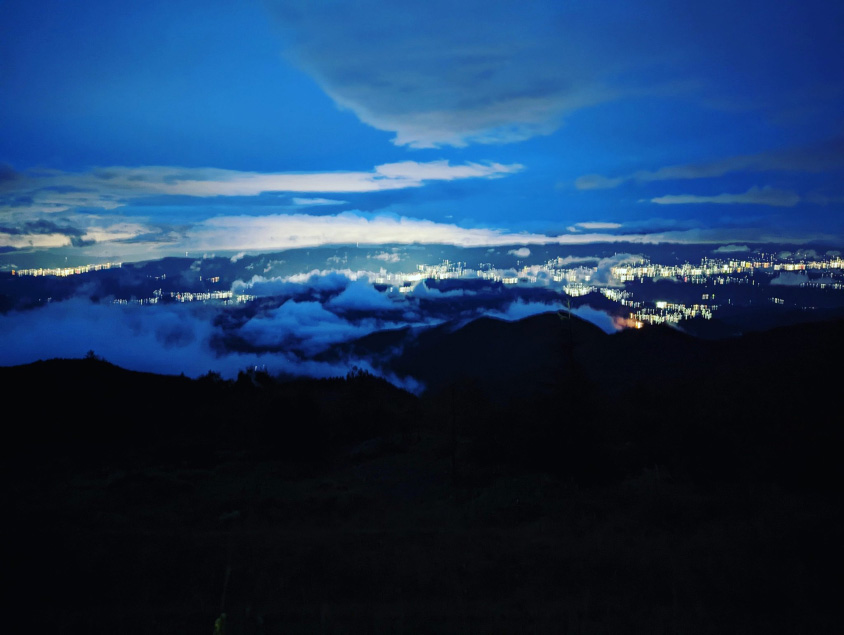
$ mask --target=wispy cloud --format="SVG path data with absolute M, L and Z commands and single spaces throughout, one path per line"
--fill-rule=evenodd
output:
M 653 203 L 663 205 L 708 204 L 748 204 L 781 207 L 791 207 L 800 202 L 800 196 L 794 192 L 767 187 L 752 187 L 745 192 L 737 194 L 724 193 L 712 196 L 697 195 L 689 194 L 660 196 L 650 199 Z
M 293 197 L 292 202 L 298 206 L 328 206 L 341 205 L 347 203 L 346 201 L 323 198 L 309 198 Z
M 262 173 L 210 168 L 188 168 L 168 166 L 117 167 L 99 168 L 85 172 L 33 171 L 3 182 L 0 191 L 0 206 L 28 208 L 46 212 L 61 211 L 80 206 L 114 209 L 133 199 L 152 196 L 173 195 L 200 197 L 231 196 L 254 196 L 267 192 L 316 193 L 338 193 L 371 192 L 419 187 L 428 182 L 480 178 L 497 178 L 518 172 L 524 168 L 520 164 L 470 163 L 454 165 L 445 160 L 425 162 L 408 161 L 379 165 L 370 171 L 290 173 Z M 339 204 L 341 202 L 323 198 L 294 198 L 294 204 Z M 26 203 L 14 204 L 23 197 Z
M 667 166 L 656 170 L 641 170 L 624 175 L 613 177 L 596 174 L 581 176 L 575 182 L 576 187 L 581 190 L 610 189 L 629 182 L 643 183 L 673 180 L 688 180 L 714 178 L 735 172 L 758 172 L 777 171 L 817 173 L 844 168 L 844 137 L 835 137 L 824 142 L 807 146 L 753 154 L 729 157 L 711 162 Z
M 597 222 L 580 222 L 568 227 L 568 230 L 572 232 L 576 232 L 584 230 L 590 231 L 599 230 L 606 230 L 619 229 L 623 226 L 621 223 L 609 222 Z
M 814 191 L 806 194 L 806 200 L 811 203 L 823 206 L 844 204 L 844 195 L 838 194 L 831 194 L 818 191 Z
M 0 247 L 16 249 L 79 246 L 90 243 L 136 240 L 171 243 L 182 238 L 182 232 L 163 227 L 141 216 L 131 223 L 123 216 L 112 212 L 118 208 L 155 198 L 180 197 L 178 204 L 185 208 L 185 197 L 204 199 L 211 197 L 256 197 L 267 192 L 307 193 L 374 192 L 421 187 L 430 182 L 446 182 L 467 179 L 496 179 L 515 173 L 523 168 L 520 164 L 480 163 L 452 164 L 448 161 L 417 162 L 406 161 L 379 165 L 367 172 L 260 173 L 210 168 L 190 168 L 159 166 L 99 168 L 83 172 L 68 172 L 53 170 L 35 170 L 23 173 L 11 172 L 0 183 L 0 212 L 4 216 L 0 232 Z M 293 245 L 365 241 L 367 236 L 355 235 L 342 242 L 335 231 L 327 241 L 306 231 L 304 238 L 298 229 L 286 244 Z M 344 205 L 345 201 L 322 197 L 293 197 L 290 204 L 280 206 L 291 211 L 305 207 Z M 302 216 L 275 215 L 264 225 L 274 225 L 273 221 L 285 217 L 291 229 Z M 194 221 L 184 215 L 183 226 L 190 226 Z M 243 243 L 241 249 L 260 248 Z M 265 240 L 262 245 L 274 242 Z
M 176 232 L 140 223 L 118 223 L 84 231 L 79 239 L 86 242 L 79 250 L 93 256 L 115 257 L 115 248 L 124 260 L 147 259 L 186 252 L 266 252 L 286 249 L 341 244 L 444 244 L 462 246 L 491 246 L 610 243 L 657 244 L 662 243 L 735 243 L 739 241 L 758 243 L 794 242 L 799 243 L 815 240 L 840 240 L 841 236 L 822 232 L 778 229 L 765 230 L 757 227 L 696 228 L 668 231 L 643 231 L 636 233 L 577 232 L 557 234 L 515 232 L 492 228 L 466 228 L 458 225 L 392 215 L 346 212 L 335 215 L 279 214 L 260 216 L 219 216 L 197 222 Z M 0 232 L 0 247 L 19 249 L 70 246 L 75 238 L 64 233 L 36 234 L 11 234 Z M 676 201 L 701 203 L 698 196 L 691 201 Z M 385 261 L 392 261 L 393 257 L 381 256 Z

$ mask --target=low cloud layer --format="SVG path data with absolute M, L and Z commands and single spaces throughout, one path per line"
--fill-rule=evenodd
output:
M 801 273 L 784 271 L 772 279 L 769 284 L 773 286 L 801 286 L 805 284 L 809 281 L 808 275 Z
M 225 249 L 262 251 L 329 244 L 385 244 L 390 243 L 409 244 L 413 243 L 450 244 L 463 246 L 509 245 L 521 243 L 546 244 L 556 242 L 557 238 L 540 234 L 517 233 L 481 228 L 464 228 L 457 225 L 388 215 L 370 216 L 350 212 L 331 216 L 313 216 L 300 214 L 255 216 L 232 216 L 212 218 L 190 231 L 187 239 L 194 249 L 206 250 Z
M 91 350 L 113 363 L 134 370 L 171 374 L 183 373 L 194 378 L 213 369 L 227 377 L 233 377 L 241 370 L 256 366 L 265 367 L 273 373 L 287 372 L 321 377 L 343 375 L 345 366 L 324 364 L 303 360 L 281 353 L 270 355 L 235 353 L 218 354 L 210 345 L 215 331 L 210 314 L 187 306 L 152 307 L 126 306 L 93 303 L 86 299 L 73 299 L 23 313 L 11 313 L 0 317 L 2 328 L 3 363 L 9 365 L 28 363 L 39 359 L 62 358 L 80 358 Z
M 249 306 L 230 307 L 212 304 L 116 304 L 88 284 L 77 291 L 100 300 L 79 296 L 22 312 L 14 311 L 0 315 L 0 346 L 4 366 L 57 357 L 80 358 L 90 350 L 111 362 L 128 369 L 196 377 L 213 370 L 228 378 L 247 368 L 264 367 L 270 372 L 318 377 L 344 376 L 352 366 L 362 367 L 399 385 L 417 391 L 422 388 L 410 378 L 400 378 L 390 374 L 388 358 L 349 357 L 341 346 L 372 333 L 408 327 L 423 328 L 453 321 L 461 323 L 486 315 L 511 320 L 565 308 L 557 295 L 545 287 L 518 288 L 476 279 L 447 281 L 445 288 L 429 288 L 420 280 L 412 293 L 379 291 L 372 283 L 370 272 L 328 271 L 266 279 L 256 275 L 251 281 L 235 283 L 235 290 L 261 297 Z M 571 312 L 607 330 L 611 320 L 606 314 L 582 306 Z
M 214 322 L 216 312 L 207 308 L 182 305 L 156 306 L 121 305 L 93 303 L 87 299 L 77 298 L 25 312 L 0 315 L 2 361 L 4 365 L 26 364 L 41 359 L 64 358 L 81 358 L 90 350 L 112 363 L 131 370 L 198 377 L 212 370 L 232 379 L 242 370 L 259 367 L 271 373 L 318 378 L 344 376 L 354 367 L 362 368 L 412 392 L 418 392 L 424 388 L 412 378 L 397 376 L 372 365 L 369 360 L 353 358 L 330 362 L 320 361 L 292 350 L 297 347 L 306 351 L 317 352 L 332 344 L 364 335 L 384 326 L 374 321 L 352 324 L 325 310 L 317 303 L 285 302 L 279 310 L 248 320 L 239 333 L 259 350 L 246 352 L 220 346 L 219 340 L 224 334 Z
M 784 233 L 781 229 L 766 232 L 756 228 L 735 227 L 630 233 L 564 233 L 556 235 L 523 232 L 519 233 L 490 228 L 468 228 L 453 224 L 389 215 L 367 215 L 351 211 L 332 216 L 284 215 L 215 217 L 200 224 L 185 233 L 184 242 L 174 244 L 174 250 L 241 250 L 264 251 L 335 244 L 446 244 L 466 247 L 487 246 L 612 243 L 656 244 L 661 243 L 731 243 L 736 241 L 769 242 L 801 242 L 830 238 L 825 234 L 813 231 Z M 764 190 L 757 194 L 751 193 L 748 197 L 758 202 L 776 200 L 781 194 Z
M 599 260 L 596 270 L 591 279 L 591 283 L 603 286 L 623 286 L 623 284 L 612 275 L 612 268 L 626 264 L 635 264 L 644 261 L 644 255 L 636 255 L 628 253 L 622 253 L 607 258 L 603 258 Z

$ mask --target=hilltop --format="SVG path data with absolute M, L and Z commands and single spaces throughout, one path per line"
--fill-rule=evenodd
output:
M 513 322 L 490 319 L 424 332 L 396 358 L 430 386 L 418 397 L 363 371 L 337 379 L 280 381 L 253 369 L 228 382 L 211 372 L 198 380 L 128 371 L 96 358 L 46 361 L 0 369 L 7 396 L 39 395 L 5 420 L 0 504 L 15 511 L 3 526 L 5 571 L 15 582 L 12 616 L 41 631 L 204 633 L 224 610 L 232 633 L 408 631 L 412 632 L 598 632 L 618 630 L 713 633 L 740 628 L 755 632 L 833 632 L 837 620 L 832 581 L 837 571 L 842 435 L 835 411 L 843 323 L 794 326 L 711 343 L 662 326 L 607 335 L 588 323 L 548 314 Z M 374 351 L 397 343 L 373 336 L 354 343 Z

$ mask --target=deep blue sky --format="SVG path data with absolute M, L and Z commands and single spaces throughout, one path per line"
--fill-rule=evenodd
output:
M 714 0 L 695 6 L 674 1 L 514 1 L 414 2 L 155 0 L 139 3 L 86 0 L 0 0 L 0 247 L 13 262 L 15 253 L 46 250 L 95 257 L 145 259 L 183 251 L 264 250 L 329 242 L 430 241 L 478 244 L 630 238 L 641 241 L 841 241 L 844 234 L 844 4 L 823 0 Z

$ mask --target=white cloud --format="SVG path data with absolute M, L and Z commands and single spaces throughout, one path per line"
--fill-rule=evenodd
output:
M 606 333 L 611 334 L 616 332 L 622 328 L 617 319 L 604 311 L 595 309 L 588 305 L 585 305 L 571 310 L 574 315 L 597 326 Z
M 2 194 L 9 199 L 24 197 L 29 201 L 24 205 L 3 205 L 0 197 L 0 209 L 9 213 L 54 213 L 80 207 L 114 210 L 132 200 L 150 196 L 171 195 L 202 197 L 231 196 L 255 196 L 265 192 L 318 193 L 360 193 L 420 187 L 430 181 L 450 181 L 475 178 L 497 178 L 518 172 L 524 168 L 520 164 L 470 163 L 454 165 L 445 160 L 426 162 L 408 161 L 379 165 L 369 171 L 287 173 L 263 173 L 211 168 L 188 168 L 172 166 L 109 167 L 95 169 L 87 172 L 35 171 L 24 173 L 4 186 Z M 293 198 L 294 205 L 337 205 L 344 201 L 316 197 Z
M 517 321 L 531 316 L 550 312 L 567 311 L 562 303 L 552 303 L 548 304 L 537 302 L 528 302 L 518 298 L 502 311 L 488 311 L 487 315 L 510 321 Z M 571 310 L 571 313 L 584 320 L 597 326 L 607 333 L 614 333 L 620 328 L 611 316 L 605 312 L 586 305 Z
M 369 327 L 350 323 L 326 309 L 318 302 L 288 300 L 276 309 L 252 318 L 238 330 L 238 334 L 254 344 L 260 346 L 271 347 L 300 348 L 310 354 L 314 354 L 334 343 L 351 339 L 365 335 L 375 330 L 374 323 Z
M 398 263 L 401 259 L 401 254 L 394 252 L 381 252 L 374 255 L 373 254 L 372 259 L 380 260 L 385 262 L 394 263 Z
M 588 230 L 592 231 L 597 230 L 618 229 L 622 227 L 622 224 L 613 222 L 580 222 L 568 228 L 570 231 L 574 232 L 582 230 Z
M 492 229 L 468 228 L 426 220 L 389 216 L 369 217 L 349 212 L 331 216 L 313 216 L 300 214 L 286 215 L 216 217 L 207 220 L 187 232 L 187 243 L 192 245 L 191 249 L 209 250 L 271 250 L 332 244 L 360 244 L 413 243 L 450 244 L 465 246 L 503 245 L 556 242 L 556 238 L 540 234 L 514 233 Z
M 326 206 L 341 205 L 346 203 L 346 201 L 323 198 L 307 198 L 293 197 L 292 202 L 298 206 Z
M 316 216 L 304 214 L 275 214 L 264 216 L 221 216 L 198 222 L 176 234 L 157 234 L 148 242 L 142 242 L 143 236 L 130 243 L 99 243 L 78 248 L 79 252 L 95 257 L 119 258 L 125 262 L 185 253 L 230 251 L 265 252 L 294 248 L 344 244 L 378 245 L 395 244 L 446 244 L 466 247 L 558 244 L 565 245 L 581 245 L 595 243 L 631 243 L 635 244 L 694 243 L 733 244 L 739 242 L 768 243 L 804 243 L 812 241 L 841 242 L 842 236 L 821 231 L 768 229 L 754 227 L 698 228 L 681 230 L 634 233 L 581 232 L 552 235 L 536 233 L 519 233 L 493 228 L 465 228 L 457 225 L 391 215 L 367 215 L 357 212 L 345 212 L 336 215 Z M 68 245 L 67 236 L 55 236 L 57 244 Z
M 181 239 L 184 222 L 178 227 L 161 227 L 140 216 L 135 222 L 127 222 L 125 216 L 104 213 L 128 204 L 142 202 L 150 197 L 173 196 L 211 197 L 226 196 L 254 196 L 273 191 L 298 192 L 371 192 L 421 187 L 432 181 L 451 181 L 476 178 L 489 179 L 501 177 L 521 171 L 519 164 L 477 163 L 452 164 L 445 160 L 426 162 L 406 161 L 380 165 L 367 172 L 287 173 L 269 174 L 210 168 L 191 168 L 156 166 L 99 168 L 85 172 L 65 172 L 54 170 L 30 171 L 2 184 L 0 195 L 0 212 L 5 216 L 0 231 L 0 248 L 51 248 L 88 243 L 107 243 L 136 240 L 145 235 L 150 243 L 173 243 Z M 319 197 L 294 197 L 286 208 L 340 205 L 345 201 Z M 50 219 L 63 218 L 62 231 L 47 231 L 46 226 L 60 227 Z M 366 242 L 366 236 L 344 241 L 333 238 L 328 242 Z M 311 236 L 305 244 L 325 244 L 318 236 Z M 258 248 L 245 243 L 237 248 L 245 250 Z M 304 243 L 293 238 L 286 244 L 297 245 Z M 87 212 L 97 207 L 99 215 Z M 301 218 L 293 214 L 286 219 Z M 191 251 L 200 247 L 188 246 Z M 132 249 L 124 245 L 125 252 Z
M 727 244 L 719 247 L 713 250 L 713 253 L 734 253 L 749 252 L 750 248 L 746 245 Z
M 507 308 L 501 311 L 487 311 L 486 315 L 510 321 L 516 321 L 534 315 L 557 311 L 563 309 L 563 304 L 558 302 L 549 304 L 538 302 L 531 302 L 518 299 L 508 305 Z
M 140 223 L 124 223 L 119 222 L 105 227 L 90 227 L 82 237 L 84 241 L 103 242 L 118 241 L 131 239 L 144 234 L 149 229 Z
M 320 377 L 343 376 L 349 368 L 349 364 L 330 364 L 306 360 L 302 361 L 285 353 L 259 354 L 229 353 L 221 355 L 209 345 L 216 328 L 206 314 L 184 305 L 147 307 L 97 304 L 81 299 L 74 299 L 19 313 L 9 313 L 0 317 L 0 346 L 3 352 L 3 363 L 10 365 L 29 363 L 38 359 L 61 358 L 82 358 L 90 349 L 109 361 L 129 369 L 168 374 L 184 373 L 194 378 L 212 369 L 227 377 L 232 377 L 247 367 L 264 366 L 272 373 L 284 372 Z
M 422 279 L 413 288 L 412 295 L 417 298 L 423 298 L 429 300 L 435 300 L 449 298 L 462 297 L 475 294 L 475 292 L 461 288 L 451 289 L 447 291 L 443 291 L 435 287 L 431 288 L 427 287 L 426 280 Z
M 373 281 L 377 276 L 376 272 L 358 271 L 354 272 L 348 269 L 341 270 L 315 270 L 279 277 L 267 278 L 257 275 L 248 281 L 237 280 L 233 283 L 232 291 L 237 294 L 247 294 L 262 297 L 274 296 L 281 297 L 291 297 L 316 293 L 335 293 L 341 291 L 347 287 L 351 281 L 360 280 Z
M 326 305 L 333 310 L 348 311 L 373 311 L 394 310 L 397 306 L 390 298 L 379 292 L 368 282 L 359 280 L 351 283 L 339 294 L 330 300 Z
M 617 279 L 612 274 L 611 268 L 625 264 L 634 264 L 644 261 L 644 256 L 626 253 L 622 253 L 609 257 L 600 259 L 596 269 L 590 280 L 591 284 L 596 284 L 602 286 L 623 286 L 623 283 Z
M 472 163 L 451 166 L 448 161 L 441 160 L 424 163 L 409 161 L 380 165 L 375 168 L 378 177 L 400 181 L 420 182 L 425 181 L 448 181 L 471 178 L 496 178 L 517 172 L 524 168 L 519 164 L 504 165 L 497 163 L 484 164 Z
M 17 249 L 36 248 L 49 248 L 62 247 L 71 245 L 71 239 L 68 235 L 55 233 L 49 234 L 11 234 L 0 231 L 0 247 Z
M 530 249 L 526 247 L 516 249 L 508 251 L 508 254 L 516 256 L 518 258 L 524 258 L 529 257 L 531 253 Z
M 197 223 L 167 244 L 140 244 L 139 258 L 150 258 L 150 249 L 155 248 L 159 254 L 204 251 L 248 251 L 255 252 L 339 244 L 445 244 L 470 247 L 491 246 L 610 243 L 657 244 L 664 243 L 735 243 L 743 240 L 758 243 L 802 243 L 817 240 L 840 242 L 841 236 L 815 231 L 783 231 L 779 229 L 768 230 L 752 227 L 736 227 L 619 234 L 615 233 L 581 232 L 556 235 L 533 233 L 517 233 L 495 228 L 465 228 L 457 225 L 390 215 L 367 215 L 357 212 L 345 212 L 336 215 L 316 216 L 304 214 L 277 214 L 262 216 L 220 216 Z M 106 255 L 93 246 L 81 248 L 94 255 Z
M 785 271 L 781 273 L 770 281 L 770 285 L 775 286 L 800 286 L 808 282 L 809 278 L 806 274 Z

